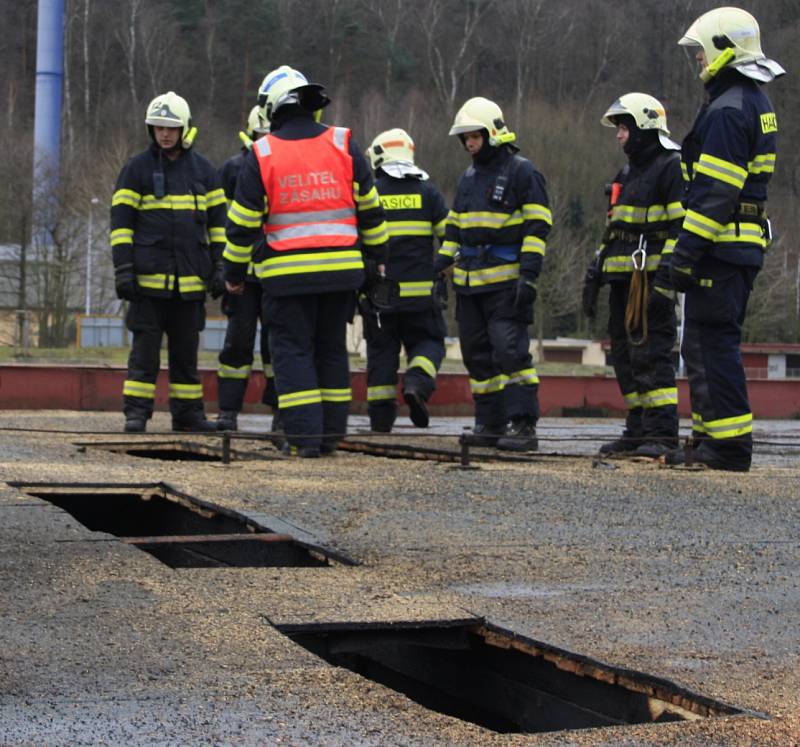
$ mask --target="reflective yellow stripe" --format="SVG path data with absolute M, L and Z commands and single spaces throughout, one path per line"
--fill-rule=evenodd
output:
M 438 254 L 440 254 L 452 258 L 459 247 L 458 243 L 450 241 L 444 241 L 439 250 L 438 249 Z
M 216 189 L 212 190 L 206 194 L 206 204 L 208 208 L 214 207 L 221 204 L 225 204 L 226 200 L 224 191 L 221 187 Z
M 401 298 L 414 297 L 424 297 L 430 295 L 433 287 L 433 281 L 400 281 L 399 285 L 400 289 L 399 294 Z
M 632 273 L 634 270 L 633 261 L 629 255 L 616 255 L 606 257 L 603 262 L 602 271 L 606 273 Z M 648 254 L 646 260 L 645 269 L 649 272 L 654 271 L 659 268 L 661 255 L 657 253 L 652 254 Z
M 135 381 L 136 380 L 125 380 L 123 387 L 123 395 L 150 399 L 154 399 L 156 386 L 152 383 Z
M 208 231 L 210 241 L 213 243 L 220 243 L 225 242 L 226 238 L 225 227 L 211 227 Z
M 242 246 L 234 244 L 228 241 L 222 255 L 224 259 L 237 263 L 249 263 L 252 256 L 252 246 Z
M 680 200 L 675 202 L 670 203 L 666 206 L 667 216 L 667 220 L 676 220 L 685 217 L 685 210 Z
M 433 229 L 436 236 L 440 239 L 444 238 L 447 221 L 446 217 L 434 225 Z
M 374 386 L 368 387 L 367 394 L 368 402 L 384 400 L 396 400 L 396 385 L 386 385 L 384 386 Z
M 139 274 L 137 278 L 138 285 L 142 288 L 146 288 L 158 290 L 173 290 L 175 286 L 175 277 L 171 275 L 161 274 L 153 274 L 143 275 Z
M 703 420 L 703 429 L 706 434 L 715 439 L 720 439 L 733 438 L 738 436 L 745 435 L 752 432 L 752 423 L 753 417 L 751 412 L 746 414 L 712 421 L 707 421 Z
M 316 404 L 322 403 L 322 396 L 319 389 L 314 389 L 283 394 L 279 395 L 279 409 L 285 409 L 298 406 Z
M 364 195 L 360 195 L 360 186 L 357 182 L 354 186 L 354 199 L 357 205 L 357 210 L 361 212 L 376 208 L 380 205 L 380 201 L 378 193 L 374 186 Z
M 337 403 L 350 402 L 352 398 L 352 392 L 350 388 L 342 389 L 330 389 L 322 388 L 320 390 L 321 400 L 324 402 L 332 402 Z
M 510 214 L 504 213 L 483 211 L 467 212 L 456 214 L 456 223 L 461 229 L 474 228 L 487 228 L 498 229 L 523 224 L 523 218 L 521 210 L 517 210 Z
M 515 263 L 468 271 L 458 267 L 454 269 L 453 281 L 456 285 L 469 286 L 481 286 L 513 280 L 519 278 L 519 263 Z
M 234 224 L 247 228 L 258 228 L 262 225 L 263 213 L 246 207 L 233 200 L 228 210 L 227 217 Z
M 723 229 L 723 225 L 693 210 L 688 210 L 685 218 L 683 222 L 683 229 L 695 234 L 710 241 L 714 241 L 716 237 Z
M 285 256 L 270 257 L 257 265 L 256 274 L 260 278 L 317 272 L 352 270 L 363 269 L 363 262 L 361 252 L 357 250 L 347 250 L 345 251 L 323 252 L 303 254 L 292 254 Z
M 198 384 L 185 384 L 169 383 L 169 397 L 175 399 L 201 399 L 203 395 L 202 389 L 202 385 Z
M 505 374 L 501 374 L 486 380 L 477 380 L 470 378 L 470 387 L 473 395 L 489 394 L 499 392 L 504 390 L 508 378 Z
M 387 221 L 388 230 L 390 237 L 409 236 L 433 236 L 433 227 L 429 221 Z
M 514 372 L 512 372 L 508 378 L 506 385 L 519 384 L 528 385 L 539 384 L 540 382 L 536 369 L 533 367 L 524 369 Z
M 142 199 L 141 194 L 129 189 L 120 189 L 115 192 L 112 198 L 112 206 L 127 205 L 136 208 L 138 207 Z
M 460 228 L 459 214 L 455 213 L 451 208 L 445 220 L 447 224 L 451 224 L 458 228 Z
M 205 210 L 206 206 L 206 195 L 181 194 L 179 195 L 166 195 L 162 198 L 157 198 L 153 195 L 144 195 L 141 200 L 140 209 L 145 210 L 167 209 L 172 210 Z
M 682 161 L 681 164 L 681 169 L 683 180 L 687 182 L 691 181 L 689 174 L 689 170 L 687 164 Z
M 110 242 L 111 246 L 116 246 L 124 244 L 133 244 L 133 236 L 134 232 L 133 229 L 122 228 L 111 231 L 110 236 Z
M 272 364 L 263 364 L 263 373 L 265 378 L 269 379 L 274 377 L 274 372 Z
M 762 228 L 759 224 L 742 222 L 737 225 L 736 223 L 727 224 L 721 232 L 715 238 L 716 243 L 752 243 L 766 249 L 766 240 Z
M 703 424 L 702 416 L 698 413 L 692 412 L 692 423 L 693 431 L 697 431 L 703 433 L 705 432 L 705 428 Z
M 678 404 L 678 392 L 675 386 L 670 388 L 665 388 L 652 390 L 641 394 L 641 402 L 643 407 L 647 409 Z
M 386 222 L 382 221 L 379 225 L 373 228 L 367 229 L 360 228 L 359 231 L 363 245 L 372 246 L 381 244 L 388 240 L 389 236 L 389 231 Z
M 626 405 L 628 409 L 634 409 L 638 408 L 642 406 L 640 395 L 636 392 L 631 392 L 633 393 L 623 394 L 623 398 Z
M 740 190 L 743 186 L 747 177 L 747 170 L 732 162 L 704 153 L 702 153 L 696 167 L 696 173 L 705 175 L 733 186 Z
M 437 369 L 434 363 L 429 358 L 419 355 L 413 357 L 409 363 L 407 370 L 416 367 L 422 369 L 429 377 L 436 379 Z
M 669 254 L 673 253 L 676 242 L 676 238 L 671 238 L 666 240 L 662 249 L 661 252 L 662 255 Z
M 550 225 L 552 225 L 552 214 L 550 209 L 544 205 L 536 203 L 527 203 L 522 205 L 522 213 L 525 220 L 541 220 Z
M 750 174 L 773 173 L 776 162 L 776 154 L 774 153 L 759 154 L 754 160 L 748 163 L 748 171 Z
M 523 253 L 535 253 L 544 256 L 546 244 L 544 240 L 535 236 L 525 236 L 522 242 L 521 251 Z
M 248 378 L 251 372 L 251 366 L 247 365 L 240 367 L 234 367 L 223 364 L 220 364 L 218 368 L 218 377 L 226 379 L 237 379 L 242 380 Z
M 178 279 L 178 287 L 180 292 L 184 293 L 195 292 L 199 291 L 204 292 L 206 288 L 204 281 L 198 276 L 180 276 Z

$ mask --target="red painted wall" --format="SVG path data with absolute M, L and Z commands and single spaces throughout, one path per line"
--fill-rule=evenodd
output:
M 121 368 L 9 364 L 0 366 L 0 409 L 48 409 L 122 411 L 122 385 L 127 371 Z M 605 409 L 612 415 L 623 413 L 624 407 L 615 379 L 601 376 L 541 376 L 540 399 L 542 415 L 562 415 L 562 408 L 580 408 Z M 760 379 L 748 381 L 751 405 L 756 418 L 800 418 L 800 380 L 772 380 Z M 430 402 L 431 412 L 436 415 L 472 415 L 473 407 L 468 378 L 465 374 L 441 374 L 437 380 L 437 389 Z M 209 369 L 201 371 L 207 410 L 214 413 L 217 399 L 216 371 Z M 354 371 L 353 376 L 353 412 L 365 412 L 366 379 L 364 371 Z M 263 376 L 253 376 L 249 384 L 246 399 L 246 410 L 263 411 L 263 406 L 259 404 L 263 387 Z M 162 371 L 156 387 L 156 407 L 166 410 L 168 401 L 168 384 L 166 371 Z M 689 416 L 688 386 L 686 380 L 679 380 L 679 409 L 682 416 Z

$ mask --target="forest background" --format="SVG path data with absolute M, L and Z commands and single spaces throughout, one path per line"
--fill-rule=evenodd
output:
M 199 133 L 195 148 L 218 166 L 239 148 L 238 136 L 265 73 L 287 63 L 325 86 L 333 101 L 323 121 L 350 127 L 364 148 L 379 131 L 398 126 L 408 130 L 417 144 L 417 159 L 451 201 L 458 178 L 469 162 L 457 139 L 447 135 L 454 113 L 467 98 L 479 94 L 499 102 L 521 148 L 545 176 L 554 217 L 537 304 L 537 335 L 605 336 L 603 309 L 594 327 L 579 312 L 583 273 L 602 233 L 606 202 L 604 188 L 625 161 L 612 132 L 598 123 L 605 110 L 619 95 L 631 91 L 649 92 L 665 104 L 672 136 L 680 142 L 704 97 L 695 62 L 676 42 L 695 17 L 718 4 L 704 0 L 66 0 L 62 165 L 57 215 L 50 228 L 51 240 L 45 248 L 31 243 L 30 229 L 39 208 L 31 199 L 37 8 L 36 0 L 0 0 L 6 32 L 0 40 L 0 98 L 0 283 L 11 306 L 35 313 L 41 346 L 58 346 L 72 342 L 75 311 L 83 311 L 87 248 L 92 246 L 91 305 L 93 313 L 118 313 L 107 236 L 110 201 L 117 174 L 127 159 L 147 146 L 144 109 L 153 96 L 171 89 L 188 99 Z M 800 342 L 800 216 L 796 208 L 800 173 L 800 100 L 794 75 L 800 55 L 800 0 L 755 0 L 743 4 L 760 21 L 764 51 L 783 65 L 789 73 L 768 87 L 780 123 L 777 167 L 770 189 L 769 210 L 775 234 L 753 296 L 745 332 L 747 340 Z

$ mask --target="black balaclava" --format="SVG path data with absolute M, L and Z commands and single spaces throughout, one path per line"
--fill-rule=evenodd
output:
M 483 136 L 483 142 L 481 148 L 476 154 L 472 155 L 473 161 L 478 164 L 485 164 L 491 161 L 496 155 L 499 149 L 489 144 L 489 133 L 486 128 L 479 130 Z M 465 138 L 463 134 L 458 134 L 463 146 L 465 143 Z
M 618 124 L 624 124 L 629 130 L 629 139 L 622 148 L 632 164 L 639 165 L 647 162 L 662 148 L 659 138 L 659 130 L 642 130 L 638 128 L 632 115 L 624 114 L 614 117 L 613 121 Z

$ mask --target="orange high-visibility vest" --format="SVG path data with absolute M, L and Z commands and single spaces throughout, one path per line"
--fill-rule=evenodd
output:
M 353 192 L 353 163 L 349 151 L 350 130 L 339 127 L 331 127 L 317 137 L 299 140 L 285 140 L 272 135 L 266 135 L 255 142 L 254 147 L 268 202 L 268 214 L 263 228 L 270 248 L 276 251 L 330 247 L 346 247 L 355 245 L 358 238 L 355 202 Z

